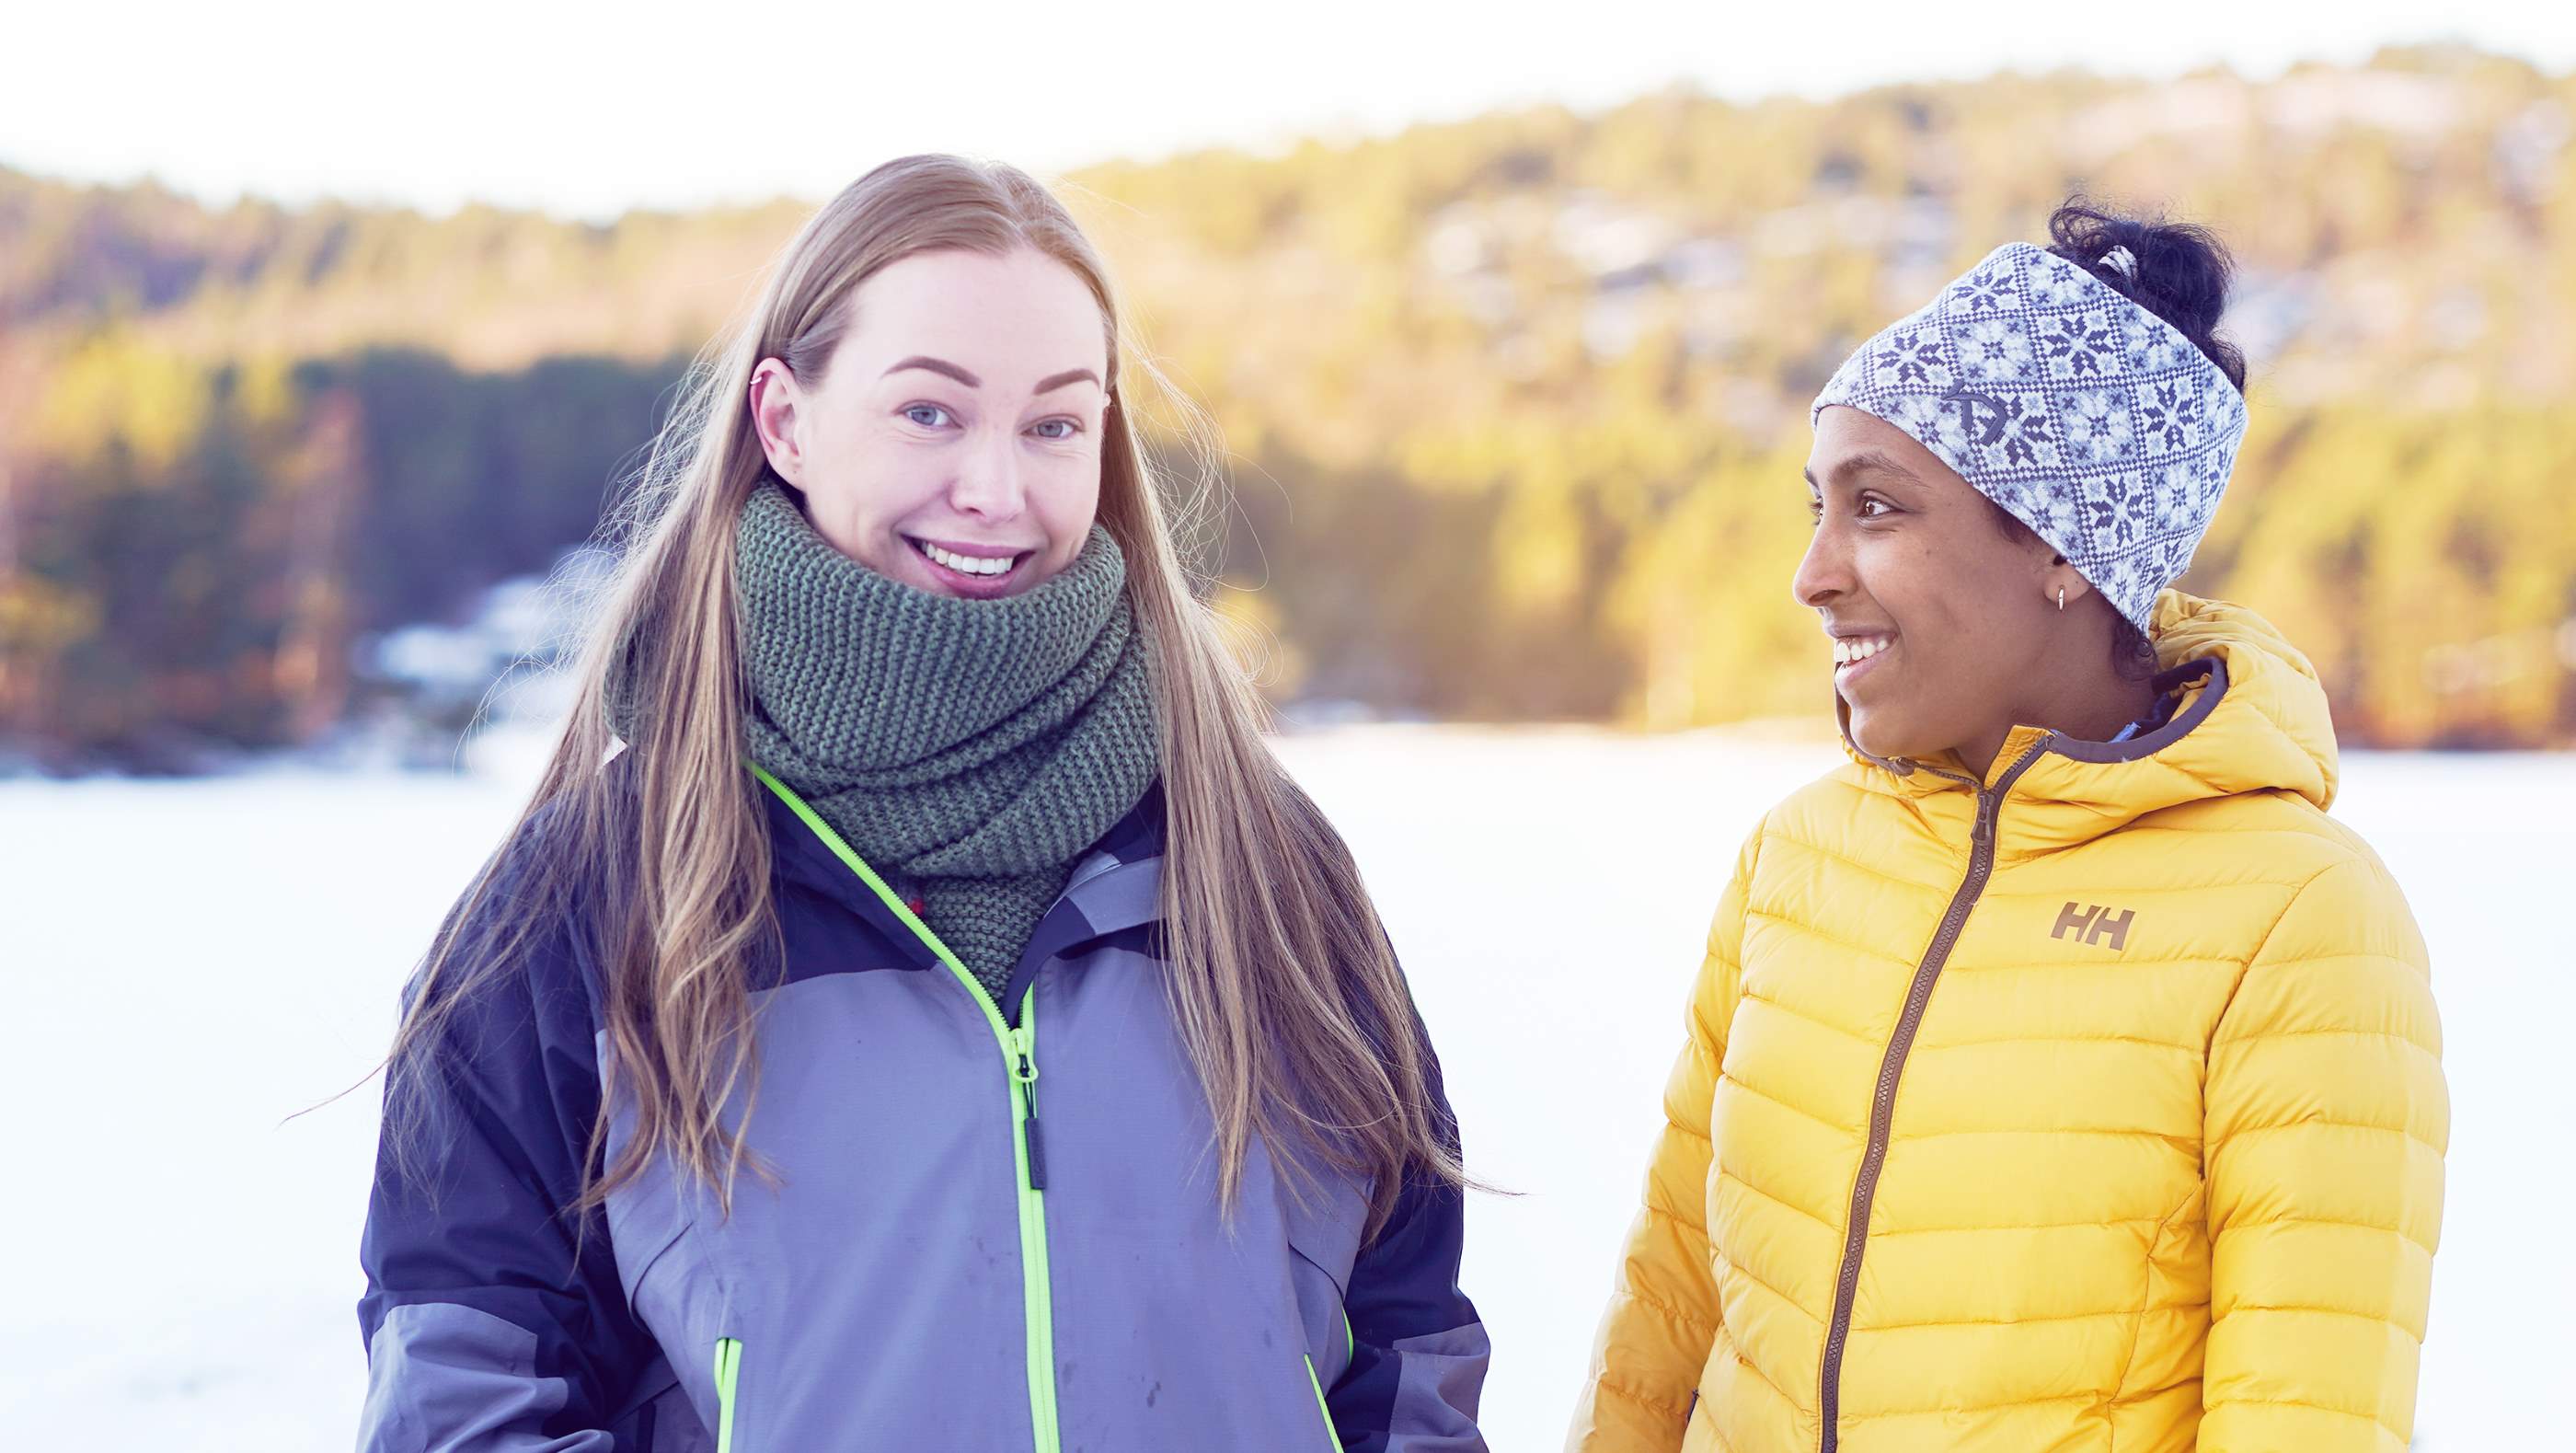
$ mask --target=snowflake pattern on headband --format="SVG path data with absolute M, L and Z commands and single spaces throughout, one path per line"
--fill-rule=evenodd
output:
M 2073 262 L 2024 242 L 1998 248 L 1921 309 L 1883 329 L 1849 357 L 1815 398 L 1810 421 L 1830 405 L 1850 405 L 1898 426 L 2066 557 L 2127 619 L 2147 630 L 2156 596 L 2186 570 L 2228 483 L 2248 423 L 2243 397 L 2210 360 L 2173 327 Z

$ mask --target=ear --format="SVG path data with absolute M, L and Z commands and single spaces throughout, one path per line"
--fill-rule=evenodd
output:
M 784 362 L 774 357 L 761 359 L 751 378 L 748 401 L 751 419 L 771 468 L 789 486 L 802 490 L 802 453 L 798 428 L 805 401 L 796 379 Z
M 2043 591 L 2053 606 L 2061 600 L 2067 605 L 2072 605 L 2095 593 L 2092 584 L 2063 557 L 2052 553 L 2052 562 L 2043 573 Z

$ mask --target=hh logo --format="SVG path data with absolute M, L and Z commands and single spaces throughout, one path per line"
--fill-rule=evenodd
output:
M 2052 933 L 2053 939 L 2066 939 L 2070 934 L 2088 946 L 2106 943 L 2115 952 L 2124 951 L 2126 939 L 2135 917 L 2134 910 L 2122 910 L 2114 917 L 2108 908 L 2096 905 L 2080 906 L 2070 901 L 2062 909 Z

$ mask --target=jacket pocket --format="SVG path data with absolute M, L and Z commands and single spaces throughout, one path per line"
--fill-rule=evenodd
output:
M 716 1453 L 732 1453 L 736 1406 L 742 1345 L 738 1339 L 728 1337 L 717 1340 L 714 1361 L 714 1381 L 717 1400 Z
M 2177 1339 L 2175 1319 L 2197 1320 L 2206 1316 L 2210 1296 L 2211 1252 L 2206 1229 L 2206 1183 L 2197 1181 L 2180 1203 L 2170 1210 L 2144 1239 L 2139 1298 L 2131 1315 L 2129 1342 L 2107 1401 L 2115 1408 L 2168 1390 L 2198 1373 L 2199 1351 L 2189 1345 L 2198 1339 Z
M 1343 1453 L 1342 1445 L 1311 1356 L 1305 1359 L 1306 1367 L 1331 1448 L 1337 1453 Z
M 1292 1243 L 1288 1265 L 1299 1330 L 1305 1340 L 1310 1371 L 1320 1380 L 1324 1368 L 1333 1368 L 1337 1379 L 1349 1366 L 1356 1347 L 1349 1321 L 1343 1282 Z
M 650 1251 L 644 1251 L 631 1240 L 620 1242 L 612 1221 L 612 1242 L 630 1315 L 648 1327 L 653 1325 L 652 1314 L 656 1309 L 646 1290 L 648 1280 L 682 1243 L 693 1223 L 684 1221 L 664 1230 L 656 1229 Z M 685 1259 L 671 1262 L 675 1268 Z

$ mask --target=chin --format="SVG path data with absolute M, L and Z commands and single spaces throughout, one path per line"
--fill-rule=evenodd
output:
M 1903 730 L 1901 724 L 1886 721 L 1883 713 L 1872 713 L 1854 709 L 1850 715 L 1849 734 L 1852 742 L 1866 755 L 1883 760 L 1926 757 L 1935 753 L 1922 747 L 1914 735 Z

